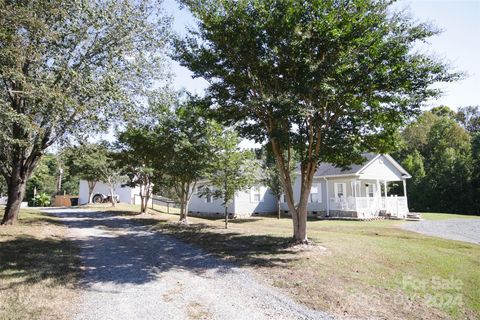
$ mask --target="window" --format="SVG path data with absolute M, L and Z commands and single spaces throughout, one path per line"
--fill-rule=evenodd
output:
M 319 183 L 314 183 L 312 185 L 309 197 L 309 202 L 313 203 L 316 202 L 322 202 L 321 191 L 321 184 Z
M 346 183 L 335 183 L 334 186 L 335 198 L 337 198 L 337 199 L 346 197 Z
M 250 193 L 250 199 L 252 203 L 255 203 L 263 201 L 262 196 L 262 194 L 261 190 L 262 188 L 258 186 L 255 186 L 251 188 Z
M 371 184 L 366 186 L 366 191 L 367 197 L 375 197 L 377 186 L 375 184 Z
M 214 190 L 215 189 L 208 187 L 207 186 L 205 192 L 206 190 L 205 201 L 207 203 L 213 203 L 213 197 L 212 192 L 213 194 Z
M 283 194 L 281 196 L 281 201 L 282 203 L 286 203 L 287 201 L 286 200 L 286 196 L 287 195 Z

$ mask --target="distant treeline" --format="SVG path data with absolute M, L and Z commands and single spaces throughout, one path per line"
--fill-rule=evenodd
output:
M 413 177 L 408 182 L 409 207 L 413 211 L 448 212 L 470 214 L 480 214 L 480 106 L 475 106 L 460 108 L 455 112 L 449 108 L 442 106 L 423 113 L 399 133 L 400 149 L 393 155 Z

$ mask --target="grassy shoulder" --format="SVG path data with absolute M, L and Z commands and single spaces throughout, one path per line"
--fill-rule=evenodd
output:
M 403 222 L 385 220 L 365 222 L 357 221 L 325 221 L 313 220 L 308 223 L 309 237 L 316 245 L 290 248 L 288 244 L 291 237 L 292 223 L 290 219 L 258 218 L 231 221 L 229 230 L 223 229 L 223 221 L 195 218 L 190 218 L 190 225 L 186 227 L 177 224 L 178 216 L 151 211 L 148 215 L 135 217 L 169 234 L 199 246 L 222 258 L 234 261 L 239 265 L 253 269 L 258 276 L 274 285 L 287 291 L 298 301 L 314 308 L 331 312 L 339 316 L 358 318 L 417 319 L 438 319 L 453 318 L 476 319 L 480 316 L 480 293 L 477 288 L 480 281 L 480 246 L 472 244 L 429 237 L 399 229 L 398 224 Z M 130 213 L 136 210 L 126 208 Z
M 77 248 L 69 241 L 65 239 L 66 228 L 57 222 L 55 218 L 34 210 L 22 209 L 18 223 L 13 226 L 0 227 L 0 319 L 69 319 L 69 313 L 74 306 L 77 295 L 75 289 L 79 274 L 77 255 Z
M 421 215 L 422 219 L 427 220 L 440 220 L 459 219 L 480 219 L 480 216 L 476 215 L 465 215 L 461 214 L 441 213 L 432 213 L 429 212 L 425 213 L 421 213 Z

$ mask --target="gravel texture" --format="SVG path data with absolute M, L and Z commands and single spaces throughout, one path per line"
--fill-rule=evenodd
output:
M 448 219 L 450 220 L 433 221 L 423 220 L 425 221 L 411 222 L 401 225 L 404 229 L 432 236 L 440 237 L 442 238 L 456 240 L 480 244 L 480 219 Z
M 323 312 L 314 311 L 296 303 L 278 290 L 262 282 L 248 271 L 219 260 L 196 247 L 164 234 L 150 230 L 134 221 L 102 212 L 95 212 L 79 209 L 49 209 L 48 212 L 59 217 L 70 228 L 69 235 L 80 246 L 83 274 L 80 287 L 82 291 L 77 313 L 72 317 L 77 320 L 90 319 L 227 319 L 333 319 Z

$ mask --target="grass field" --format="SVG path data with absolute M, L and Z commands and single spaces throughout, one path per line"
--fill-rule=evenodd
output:
M 480 219 L 480 216 L 472 215 L 453 214 L 443 213 L 422 213 L 421 215 L 423 219 L 428 220 L 439 220 L 458 219 Z
M 232 221 L 228 230 L 223 229 L 223 221 L 195 218 L 190 218 L 190 225 L 186 227 L 175 224 L 179 216 L 162 214 L 152 211 L 151 214 L 139 218 L 163 231 L 200 246 L 220 257 L 234 261 L 239 265 L 253 269 L 262 279 L 289 292 L 296 300 L 313 308 L 329 311 L 339 316 L 358 318 L 411 319 L 445 319 L 449 318 L 476 319 L 480 318 L 480 246 L 425 236 L 396 228 L 402 221 L 383 220 L 366 222 L 354 221 L 325 221 L 313 220 L 308 223 L 309 237 L 315 245 L 292 248 L 288 245 L 292 228 L 290 219 L 256 218 Z M 444 215 L 428 214 L 425 218 L 435 220 L 448 218 Z
M 67 319 L 70 311 L 75 306 L 76 294 L 74 289 L 78 276 L 78 261 L 76 257 L 77 250 L 73 244 L 65 239 L 65 228 L 55 223 L 55 219 L 33 210 L 26 210 L 22 209 L 18 225 L 5 227 L 0 226 L 0 319 Z
M 290 219 L 256 218 L 231 221 L 229 230 L 223 229 L 223 221 L 190 217 L 190 226 L 178 225 L 178 214 L 164 214 L 165 209 L 157 206 L 146 215 L 137 215 L 139 207 L 122 205 L 113 208 L 106 204 L 85 207 L 90 209 L 128 216 L 154 228 L 199 246 L 223 259 L 234 261 L 237 265 L 251 269 L 259 278 L 287 292 L 296 300 L 310 307 L 330 312 L 339 317 L 373 319 L 480 319 L 480 245 L 429 237 L 397 228 L 402 221 L 383 220 L 366 222 L 356 221 L 328 221 L 312 220 L 308 222 L 309 237 L 314 245 L 293 247 L 289 245 L 292 227 Z M 75 286 L 78 276 L 77 248 L 65 238 L 66 229 L 53 218 L 32 210 L 23 210 L 18 226 L 0 228 L 0 319 L 66 319 L 76 304 Z M 438 214 L 423 214 L 424 219 L 439 220 L 450 218 L 466 218 L 466 216 Z

